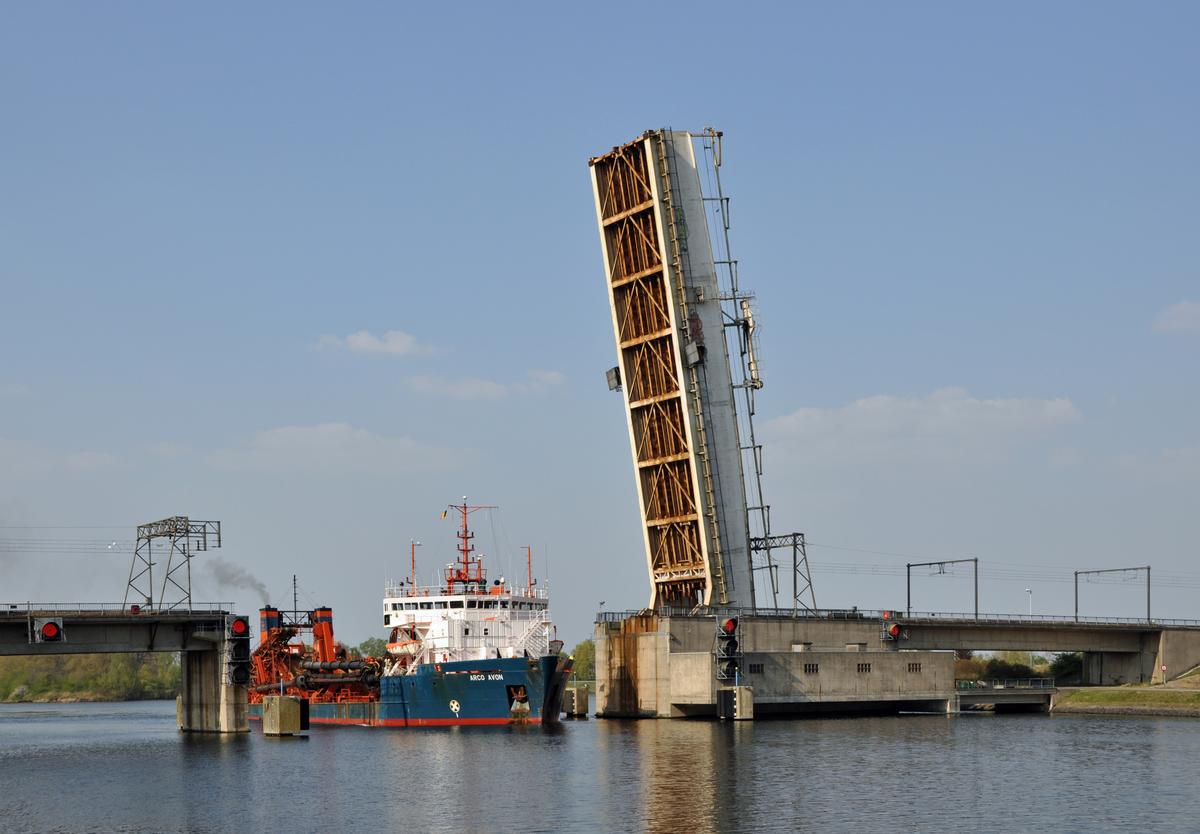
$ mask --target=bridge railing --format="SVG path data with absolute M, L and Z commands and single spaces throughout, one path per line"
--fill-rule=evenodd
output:
M 1200 619 L 1155 618 L 1149 621 L 1144 618 L 1120 617 L 1076 617 L 1069 615 L 981 614 L 950 612 L 916 612 L 906 613 L 901 609 L 882 610 L 862 609 L 835 609 L 803 610 L 757 608 L 714 608 L 705 610 L 664 608 L 657 610 L 646 609 L 638 611 L 599 611 L 595 622 L 615 623 L 636 615 L 672 616 L 707 615 L 797 619 L 850 620 L 871 620 L 894 619 L 902 622 L 933 621 L 987 623 L 1011 625 L 1116 625 L 1161 627 L 1200 628 Z
M 955 684 L 957 690 L 1019 689 L 1055 689 L 1055 678 L 1033 678 L 997 679 L 956 679 Z
M 907 614 L 901 611 L 896 611 L 891 614 L 901 620 L 938 620 L 971 621 L 1010 624 L 1039 624 L 1043 623 L 1093 625 L 1112 625 L 1200 627 L 1200 620 L 1173 618 L 1153 618 L 1149 620 L 1143 617 L 1075 617 L 1071 615 L 1027 614 L 982 614 L 945 612 L 914 612 Z
M 210 614 L 233 610 L 233 602 L 214 602 L 194 603 L 188 608 L 165 608 L 155 609 L 145 605 L 140 606 L 109 602 L 30 602 L 0 603 L 0 615 L 39 613 L 70 614 L 92 614 L 97 613 L 116 614 Z

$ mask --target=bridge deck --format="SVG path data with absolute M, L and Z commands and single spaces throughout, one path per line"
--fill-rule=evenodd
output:
M 185 609 L 133 611 L 130 607 L 112 603 L 78 603 L 64 604 L 42 603 L 0 604 L 0 656 L 162 651 L 210 650 L 215 643 L 224 639 L 225 621 L 233 605 L 225 603 L 214 603 Z M 54 642 L 37 642 L 34 638 L 34 622 L 52 618 L 61 622 L 62 640 Z

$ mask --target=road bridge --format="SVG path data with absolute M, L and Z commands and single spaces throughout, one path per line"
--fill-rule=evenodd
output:
M 28 655 L 39 656 L 73 654 L 131 652 L 177 652 L 181 654 L 182 688 L 176 707 L 181 730 L 204 732 L 248 732 L 245 686 L 230 681 L 234 644 L 244 638 L 248 658 L 249 631 L 231 636 L 231 624 L 237 617 L 231 613 L 232 603 L 196 603 L 187 608 L 149 610 L 143 606 L 114 603 L 25 603 L 0 604 L 0 656 Z
M 891 643 L 899 650 L 990 650 L 1081 652 L 1084 656 L 1083 678 L 1085 683 L 1164 682 L 1200 663 L 1200 621 L 1179 619 L 1085 618 L 1036 615 L 959 614 L 887 612 L 889 619 L 883 620 L 884 612 L 879 612 L 880 620 L 901 625 L 901 634 Z
M 959 680 L 955 682 L 959 708 L 966 709 L 989 706 L 997 712 L 1036 710 L 1049 711 L 1056 690 L 1054 678 Z

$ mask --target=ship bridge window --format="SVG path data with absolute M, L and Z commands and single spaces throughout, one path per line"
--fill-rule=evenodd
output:
M 449 608 L 463 608 L 463 600 L 452 600 L 449 604 Z
M 487 608 L 496 608 L 496 602 L 491 600 L 481 602 L 482 607 Z
M 428 602 L 419 603 L 420 610 L 428 610 L 432 609 L 432 603 Z
M 501 601 L 499 606 L 503 609 L 508 609 L 509 607 L 509 602 L 507 601 Z
M 477 601 L 472 599 L 466 601 L 466 607 L 469 609 L 473 609 L 477 607 Z
M 417 604 L 409 602 L 411 603 L 403 603 L 403 610 L 415 610 Z
M 435 609 L 446 609 L 447 605 L 446 601 L 439 601 L 434 604 Z

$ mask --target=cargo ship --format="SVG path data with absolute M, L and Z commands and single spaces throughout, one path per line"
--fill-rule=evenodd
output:
M 476 554 L 468 521 L 470 513 L 492 507 L 470 506 L 465 500 L 446 509 L 459 515 L 457 559 L 443 570 L 439 585 L 421 587 L 417 582 L 415 541 L 411 548 L 412 569 L 408 580 L 386 582 L 383 603 L 383 625 L 390 631 L 383 656 L 356 657 L 334 639 L 332 610 L 324 606 L 307 612 L 260 609 L 261 641 L 251 657 L 250 718 L 261 718 L 263 697 L 273 694 L 293 695 L 307 701 L 310 723 L 380 727 L 533 724 L 558 722 L 573 660 L 562 654 L 550 615 L 548 587 L 532 578 L 530 550 L 526 549 L 526 582 L 523 587 L 498 576 L 489 583 L 481 554 Z

